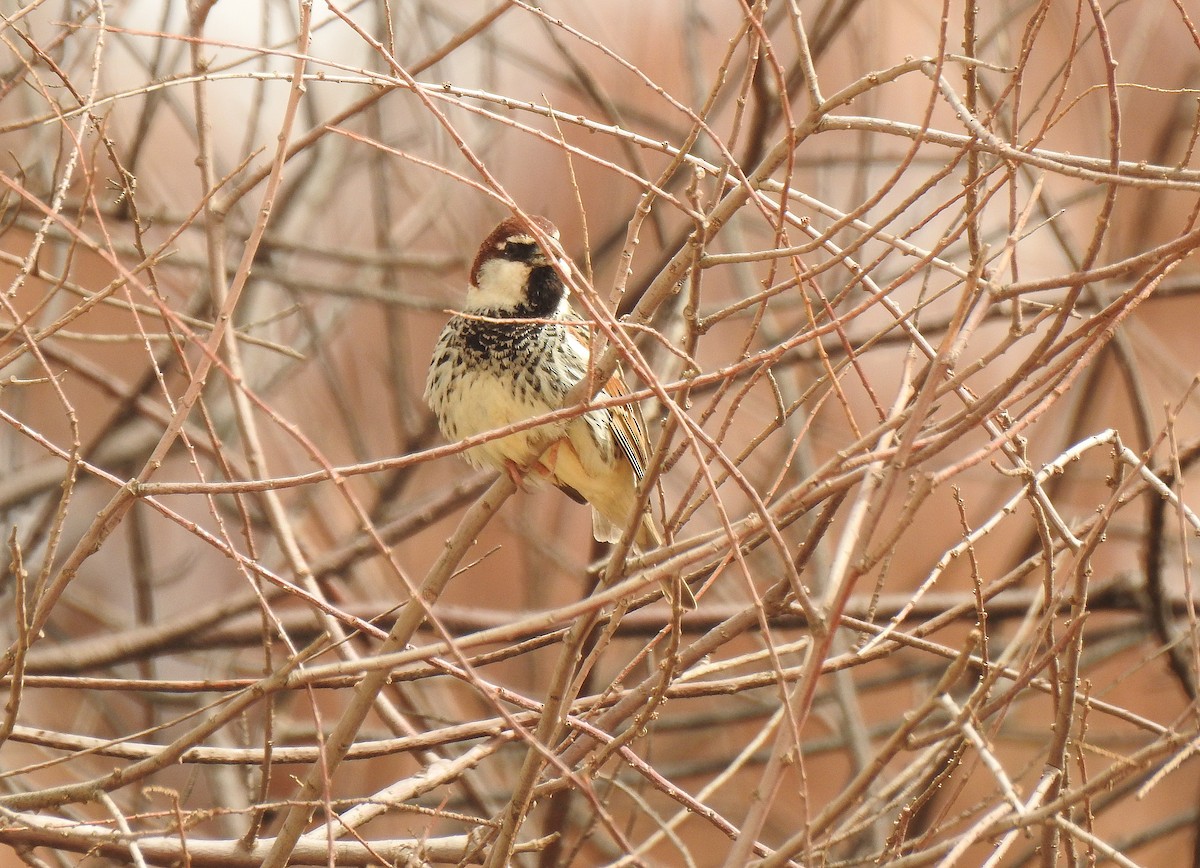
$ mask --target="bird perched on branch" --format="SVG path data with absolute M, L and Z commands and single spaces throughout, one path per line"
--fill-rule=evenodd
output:
M 569 304 L 568 290 L 548 253 L 521 219 L 509 218 L 501 222 L 484 241 L 473 263 L 464 311 L 447 322 L 435 347 L 424 394 L 444 434 L 452 441 L 498 429 L 560 409 L 567 392 L 588 374 L 590 357 L 588 328 Z M 591 504 L 595 539 L 606 542 L 618 542 L 625 528 L 637 518 L 634 544 L 645 552 L 663 543 L 648 511 L 636 516 L 637 486 L 644 473 L 647 454 L 646 427 L 636 404 L 593 409 L 576 417 L 512 433 L 468 449 L 463 456 L 474 466 L 508 471 L 519 484 L 523 478 L 553 484 L 580 503 Z M 599 398 L 629 394 L 619 369 L 598 393 Z M 546 218 L 533 216 L 529 220 L 546 235 L 558 240 L 559 232 Z M 696 601 L 687 585 L 680 582 L 682 606 L 695 609 Z M 663 589 L 671 600 L 674 587 L 664 580 Z M 570 269 L 563 259 L 558 267 Z

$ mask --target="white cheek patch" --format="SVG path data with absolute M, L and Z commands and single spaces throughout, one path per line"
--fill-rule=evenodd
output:
M 527 299 L 527 285 L 530 269 L 527 264 L 499 258 L 493 258 L 484 262 L 480 268 L 478 278 L 479 286 L 469 287 L 467 297 L 468 307 L 475 310 L 492 309 L 510 309 L 525 303 Z

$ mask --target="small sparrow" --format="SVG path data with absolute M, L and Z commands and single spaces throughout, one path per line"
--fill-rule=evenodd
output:
M 587 326 L 569 304 L 567 288 L 552 263 L 552 255 L 541 248 L 524 221 L 510 217 L 499 224 L 484 241 L 473 263 L 464 311 L 446 323 L 434 350 L 424 395 L 444 434 L 452 441 L 498 429 L 562 408 L 563 397 L 588 373 L 590 357 Z M 571 419 L 524 430 L 474 447 L 463 453 L 466 460 L 477 467 L 507 471 L 519 483 L 522 477 L 555 485 L 577 502 L 591 505 L 596 540 L 616 543 L 635 516 L 638 484 L 644 474 L 647 452 L 645 425 L 636 404 L 592 410 Z M 641 512 L 633 540 L 643 552 L 663 544 L 649 512 Z M 629 393 L 619 369 L 598 394 L 601 398 Z M 549 220 L 534 215 L 530 222 L 556 241 L 560 233 Z M 685 583 L 680 583 L 683 607 L 695 608 L 696 600 Z M 669 601 L 673 596 L 673 586 L 664 580 L 663 587 Z M 568 262 L 560 259 L 559 268 L 570 269 Z

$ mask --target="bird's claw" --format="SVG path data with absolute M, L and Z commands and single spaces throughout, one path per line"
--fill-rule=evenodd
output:
M 525 470 L 511 460 L 506 460 L 504 463 L 505 470 L 518 489 L 528 493 L 529 489 L 525 482 Z

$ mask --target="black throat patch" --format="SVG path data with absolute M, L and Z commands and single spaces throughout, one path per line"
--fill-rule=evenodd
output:
M 513 316 L 532 318 L 549 318 L 557 309 L 564 293 L 564 286 L 559 276 L 550 265 L 534 267 L 529 274 L 527 302 L 515 311 Z
M 559 333 L 562 325 L 533 322 L 521 322 L 521 320 L 547 320 L 555 318 L 566 288 L 557 273 L 549 266 L 536 266 L 530 271 L 525 302 L 511 308 L 494 308 L 475 311 L 487 320 L 462 317 L 458 326 L 459 340 L 464 350 L 477 361 L 498 357 L 515 361 L 517 357 L 532 353 L 540 357 L 548 344 L 544 337 L 545 332 Z M 495 322 L 494 320 L 512 320 L 512 322 Z

